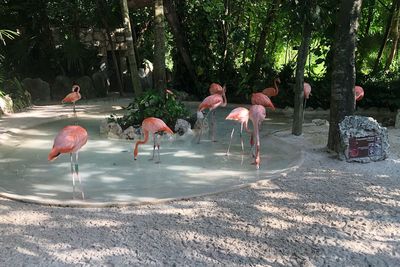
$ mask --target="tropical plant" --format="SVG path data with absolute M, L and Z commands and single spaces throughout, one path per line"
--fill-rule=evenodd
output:
M 113 114 L 108 118 L 109 122 L 117 122 L 124 130 L 130 126 L 139 127 L 144 119 L 150 117 L 156 117 L 161 119 L 172 129 L 173 129 L 177 119 L 180 118 L 186 118 L 189 113 L 187 109 L 182 102 L 176 99 L 174 95 L 168 94 L 162 94 L 158 91 L 147 91 L 133 100 L 126 109 L 127 111 L 123 117 L 119 117 Z

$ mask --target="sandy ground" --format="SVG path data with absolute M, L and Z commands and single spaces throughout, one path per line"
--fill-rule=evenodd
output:
M 391 155 L 387 160 L 368 164 L 347 163 L 335 159 L 325 151 L 328 126 L 304 126 L 304 136 L 296 137 L 285 131 L 273 134 L 291 143 L 295 143 L 303 148 L 305 157 L 303 165 L 295 171 L 267 181 L 262 181 L 247 188 L 210 196 L 147 206 L 97 209 L 61 208 L 22 203 L 0 198 L 0 258 L 3 266 L 163 266 L 399 266 L 400 259 L 400 129 L 390 129 Z

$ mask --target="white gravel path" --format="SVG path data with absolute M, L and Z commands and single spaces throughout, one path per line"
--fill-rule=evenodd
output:
M 351 164 L 333 159 L 325 150 L 328 126 L 306 126 L 303 136 L 295 137 L 286 132 L 279 132 L 274 135 L 304 147 L 305 162 L 298 170 L 247 188 L 211 196 L 148 206 L 96 209 L 62 208 L 28 204 L 0 198 L 0 266 L 400 266 L 400 130 L 390 129 L 391 155 L 388 160 L 366 164 Z

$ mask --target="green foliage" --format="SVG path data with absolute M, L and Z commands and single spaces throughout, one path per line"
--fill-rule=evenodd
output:
M 176 99 L 174 95 L 166 94 L 164 95 L 159 92 L 153 91 L 147 91 L 139 97 L 134 99 L 135 100 L 128 105 L 126 114 L 122 117 L 118 117 L 115 115 L 111 115 L 107 120 L 117 122 L 124 130 L 130 126 L 139 127 L 144 119 L 150 117 L 156 117 L 161 119 L 172 129 L 174 129 L 177 118 L 186 118 L 189 113 L 184 104 Z
M 31 105 L 31 96 L 29 92 L 24 89 L 21 82 L 15 77 L 14 78 L 6 81 L 8 85 L 4 90 L 3 94 L 5 95 L 6 94 L 10 95 L 10 96 L 13 101 L 13 107 L 14 111 L 19 111 Z

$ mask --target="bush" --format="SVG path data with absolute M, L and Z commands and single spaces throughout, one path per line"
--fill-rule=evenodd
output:
M 4 82 L 4 88 L 3 92 L 0 92 L 0 97 L 2 93 L 4 95 L 9 94 L 11 98 L 13 101 L 13 110 L 15 111 L 19 111 L 24 109 L 27 107 L 31 106 L 31 97 L 30 93 L 23 88 L 22 84 L 18 79 L 14 77 L 13 79 L 8 80 Z
M 128 105 L 126 114 L 122 117 L 118 117 L 114 114 L 108 118 L 109 122 L 117 122 L 124 130 L 130 126 L 139 127 L 144 119 L 150 117 L 156 117 L 161 119 L 173 130 L 177 119 L 187 117 L 189 113 L 183 103 L 176 99 L 174 95 L 166 94 L 164 95 L 159 92 L 153 91 L 148 91 L 139 97 L 135 98 L 133 102 Z

